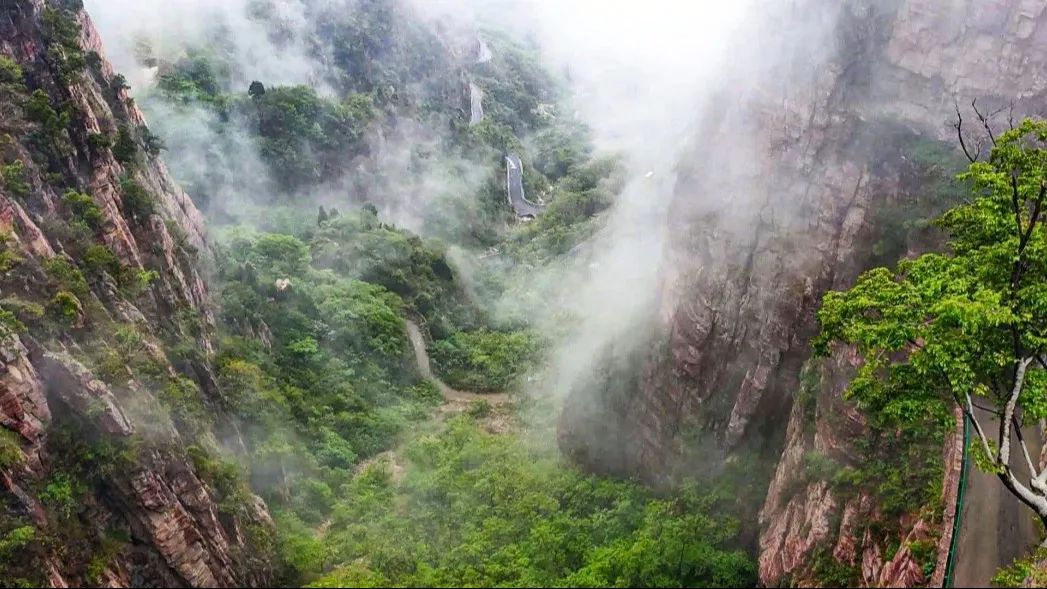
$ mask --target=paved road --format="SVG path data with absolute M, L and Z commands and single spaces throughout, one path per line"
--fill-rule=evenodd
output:
M 493 56 L 486 42 L 482 37 L 478 37 L 477 42 L 477 55 L 476 62 L 477 64 L 484 63 L 490 60 Z
M 972 460 L 969 466 L 968 483 L 963 509 L 958 541 L 954 577 L 954 587 L 986 587 L 997 570 L 1010 564 L 1015 558 L 1027 556 L 1035 547 L 1040 539 L 1033 512 L 1010 493 L 996 476 L 985 473 L 976 467 Z M 1000 422 L 993 415 L 977 410 L 979 421 L 989 437 L 996 438 Z M 1025 437 L 1034 461 L 1040 452 L 1039 436 L 1034 428 L 1026 428 Z M 1021 450 L 1015 446 L 1016 440 L 1012 444 L 1012 466 L 1024 476 L 1028 473 Z M 972 430 L 971 444 L 978 443 Z
M 534 218 L 543 211 L 543 207 L 526 199 L 522 183 L 523 166 L 519 157 L 513 154 L 507 154 L 506 158 L 507 174 L 507 188 L 508 202 L 519 218 Z
M 470 81 L 470 105 L 471 109 L 470 116 L 470 125 L 474 125 L 480 123 L 484 117 L 484 113 L 482 103 L 484 95 L 483 90 Z

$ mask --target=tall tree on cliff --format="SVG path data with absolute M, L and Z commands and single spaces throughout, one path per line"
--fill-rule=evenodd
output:
M 996 138 L 983 118 L 991 152 L 985 162 L 963 145 L 972 164 L 960 178 L 969 183 L 971 194 L 966 203 L 945 213 L 937 222 L 949 235 L 949 252 L 928 254 L 899 263 L 897 273 L 882 267 L 863 274 L 851 290 L 827 293 L 818 316 L 822 330 L 815 342 L 816 353 L 828 356 L 836 342 L 854 346 L 864 361 L 846 393 L 873 417 L 901 425 L 948 419 L 957 404 L 972 422 L 975 437 L 973 448 L 979 466 L 999 477 L 1008 490 L 1037 513 L 1047 525 L 1047 469 L 1042 469 L 1021 435 L 1022 427 L 1047 418 L 1047 232 L 1044 228 L 1044 201 L 1047 196 L 1047 121 L 1026 120 Z M 994 432 L 987 427 L 991 421 L 999 422 Z

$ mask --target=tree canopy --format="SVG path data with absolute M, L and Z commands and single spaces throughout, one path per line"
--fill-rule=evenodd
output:
M 827 293 L 818 316 L 822 330 L 815 342 L 816 353 L 828 355 L 836 342 L 854 346 L 863 361 L 847 392 L 872 418 L 887 423 L 946 421 L 957 405 L 974 423 L 980 466 L 999 476 L 1007 488 L 1047 522 L 1047 471 L 1041 472 L 1021 437 L 1021 427 L 1047 417 L 1047 239 L 1042 218 L 1047 186 L 1047 121 L 1027 120 L 997 137 L 988 132 L 994 148 L 986 161 L 974 161 L 960 177 L 971 190 L 967 202 L 945 213 L 937 222 L 949 234 L 948 253 L 930 253 L 900 263 L 896 272 L 881 267 L 862 275 L 851 290 Z M 1022 452 L 1017 469 L 1011 455 L 1016 442 Z M 987 415 L 1000 422 L 995 432 L 989 431 Z

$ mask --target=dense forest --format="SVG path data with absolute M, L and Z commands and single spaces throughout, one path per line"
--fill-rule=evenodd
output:
M 169 57 L 142 46 L 142 66 L 156 68 L 155 86 L 135 89 L 81 46 L 78 8 L 58 3 L 40 14 L 58 85 L 96 84 L 115 115 L 109 130 L 87 136 L 88 159 L 110 151 L 119 175 L 120 212 L 133 228 L 165 215 L 146 181 L 154 158 L 163 157 L 207 218 L 209 243 L 193 243 L 176 221 L 166 221 L 178 257 L 201 268 L 210 294 L 202 315 L 189 304 L 173 309 L 160 329 L 111 314 L 97 299 L 113 286 L 126 304 L 140 305 L 168 269 L 163 257 L 130 267 L 102 239 L 108 221 L 87 184 L 62 169 L 61 159 L 84 148 L 68 129 L 82 114 L 73 102 L 7 57 L 2 60 L 4 108 L 33 139 L 8 147 L 4 168 L 5 193 L 18 200 L 30 196 L 22 157 L 30 159 L 61 199 L 51 219 L 54 243 L 70 254 L 36 263 L 5 247 L 3 270 L 7 286 L 27 272 L 41 273 L 43 293 L 3 298 L 4 333 L 67 352 L 145 427 L 115 437 L 73 414 L 52 422 L 46 475 L 24 490 L 37 497 L 47 525 L 10 509 L 3 520 L 4 585 L 40 585 L 54 547 L 63 547 L 63 577 L 79 584 L 103 583 L 121 560 L 137 553 L 136 529 L 114 517 L 100 527 L 90 504 L 154 451 L 183 457 L 214 498 L 219 519 L 232 518 L 245 536 L 244 564 L 274 584 L 327 586 L 502 585 L 750 585 L 756 575 L 730 494 L 708 481 L 661 494 L 630 481 L 589 476 L 559 458 L 549 420 L 518 394 L 525 375 L 535 374 L 551 344 L 523 315 L 498 312 L 497 300 L 525 287 L 527 273 L 556 263 L 598 227 L 597 219 L 620 191 L 620 167 L 613 157 L 597 158 L 582 124 L 554 114 L 571 109 L 563 82 L 540 66 L 535 48 L 496 34 L 487 37 L 493 59 L 472 65 L 455 56 L 402 5 L 381 1 L 359 3 L 348 18 L 316 14 L 315 40 L 333 55 L 322 84 L 285 86 L 244 78 L 217 38 Z M 503 154 L 511 150 L 524 157 L 526 191 L 541 195 L 548 208 L 538 220 L 522 225 L 505 204 Z M 423 237 L 385 218 L 432 187 L 414 179 L 459 174 L 467 166 L 483 177 L 468 189 L 424 196 Z M 421 324 L 436 376 L 455 390 L 510 398 L 510 403 L 452 403 L 420 372 L 408 338 L 407 322 Z M 456 83 L 466 75 L 485 87 L 485 119 L 472 127 L 464 120 Z M 403 135 L 411 152 L 391 170 L 374 142 Z M 206 120 L 210 145 L 183 131 L 185 116 Z M 150 128 L 118 113 L 134 100 L 154 123 Z M 5 468 L 19 468 L 18 439 L 5 435 Z M 254 518 L 255 495 L 264 500 L 272 520 Z M 236 158 L 256 159 L 263 171 L 250 170 Z

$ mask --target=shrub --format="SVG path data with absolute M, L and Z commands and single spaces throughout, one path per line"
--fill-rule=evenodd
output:
M 137 222 L 141 223 L 155 212 L 155 202 L 152 195 L 141 185 L 129 177 L 125 177 L 121 181 L 122 202 L 124 214 L 130 217 Z
M 29 120 L 37 123 L 41 126 L 44 137 L 53 142 L 58 142 L 72 119 L 67 110 L 57 111 L 51 105 L 50 97 L 42 90 L 38 89 L 30 96 L 25 109 L 26 115 Z
M 14 196 L 23 198 L 29 194 L 30 186 L 27 181 L 25 168 L 23 162 L 16 160 L 14 162 L 4 165 L 0 165 L 0 178 L 6 190 Z
M 162 139 L 158 136 L 152 133 L 148 127 L 143 127 L 141 130 L 141 134 L 142 142 L 146 152 L 150 155 L 155 156 L 159 155 L 160 152 L 166 149 L 166 147 Z
M 1047 586 L 1047 572 L 1039 565 L 1042 561 L 1047 560 L 1047 548 L 1039 547 L 1033 554 L 1027 557 L 1017 559 L 1008 566 L 1000 569 L 991 580 L 992 587 L 1020 587 L 1025 586 L 1040 587 Z
M 90 133 L 88 136 L 88 143 L 91 148 L 97 152 L 110 148 L 113 142 L 109 135 L 102 133 Z
M 43 264 L 45 272 L 61 289 L 70 291 L 79 297 L 86 297 L 89 292 L 86 280 L 80 270 L 65 258 L 56 256 L 56 257 L 46 260 Z
M 20 465 L 24 461 L 25 456 L 21 449 L 18 435 L 11 431 L 5 428 L 0 430 L 0 468 L 7 469 Z
M 112 148 L 114 157 L 122 163 L 127 164 L 134 162 L 137 158 L 138 148 L 133 135 L 127 126 L 119 126 L 117 137 Z
M 435 342 L 431 349 L 432 358 L 437 372 L 443 376 L 451 386 L 477 391 L 500 391 L 509 389 L 538 356 L 538 340 L 535 334 L 523 331 L 513 332 L 490 331 L 485 329 L 472 332 L 457 332 L 447 339 Z
M 80 486 L 65 473 L 57 473 L 51 478 L 39 496 L 42 502 L 63 518 L 69 518 L 74 514 L 78 498 L 81 493 Z
M 208 413 L 203 403 L 201 392 L 195 382 L 181 375 L 173 377 L 162 390 L 159 396 L 160 400 L 170 411 L 172 416 L 180 427 L 187 428 L 190 435 L 194 436 L 204 430 L 208 420 Z
M 53 318 L 58 321 L 60 327 L 68 327 L 74 324 L 83 312 L 83 308 L 79 299 L 73 293 L 66 291 L 60 291 L 54 295 L 48 304 L 47 310 L 49 315 Z
M 115 74 L 112 78 L 109 83 L 110 87 L 114 94 L 115 94 L 121 91 L 131 89 L 125 77 L 121 74 Z
M 93 200 L 89 195 L 73 191 L 69 191 L 64 194 L 63 201 L 70 210 L 75 219 L 83 223 L 90 228 L 96 230 L 100 229 L 104 221 L 104 216 L 101 209 Z
M 13 314 L 16 319 L 23 324 L 28 323 L 32 324 L 41 318 L 44 314 L 44 310 L 42 306 L 36 303 L 27 301 L 16 297 L 9 297 L 4 299 L 0 300 L 0 308 Z
M 6 56 L 0 55 L 0 85 L 14 85 L 18 87 L 23 87 L 23 71 L 19 64 Z
M 489 416 L 493 406 L 486 400 L 482 399 L 480 400 L 474 401 L 469 405 L 468 414 L 474 418 L 481 419 Z
M 118 279 L 122 292 L 127 296 L 132 299 L 143 293 L 155 280 L 159 278 L 159 273 L 153 270 L 139 270 L 131 267 L 121 268 Z
M 102 60 L 100 54 L 96 51 L 92 50 L 87 52 L 85 56 L 85 60 L 88 66 L 93 70 L 100 73 L 102 66 Z
M 119 260 L 116 256 L 107 246 L 99 244 L 95 244 L 88 247 L 81 257 L 82 263 L 89 273 L 97 275 L 103 272 L 107 273 L 115 278 L 120 277 L 121 272 L 121 268 Z
M 10 238 L 8 233 L 0 232 L 0 273 L 6 273 L 22 262 L 22 258 L 15 252 L 8 247 L 7 243 Z
M 76 81 L 80 73 L 88 63 L 79 42 L 80 27 L 77 21 L 63 11 L 51 8 L 45 8 L 43 16 L 45 36 L 48 44 L 47 51 L 47 58 L 56 68 L 59 79 L 67 85 Z

